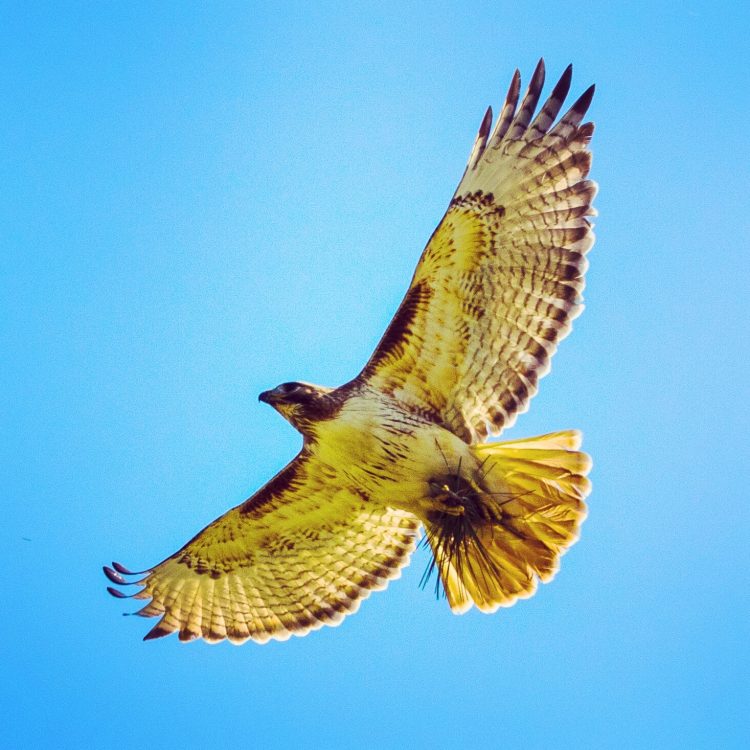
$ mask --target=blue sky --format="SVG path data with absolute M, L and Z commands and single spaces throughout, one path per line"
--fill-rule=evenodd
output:
M 398 4 L 2 3 L 0 30 L 1 158 L 0 242 L 1 462 L 4 522 L 0 528 L 4 615 L 0 621 L 0 745 L 11 747 L 180 748 L 725 747 L 748 745 L 748 536 L 748 280 L 747 135 L 748 5 L 744 3 L 503 3 Z M 357 374 L 393 314 L 419 255 L 454 190 L 486 105 L 499 105 L 515 66 L 527 79 L 543 54 L 551 80 L 573 61 L 575 93 L 596 81 L 593 177 L 599 181 L 597 235 L 582 315 L 531 407 L 509 434 L 523 436 L 578 426 L 595 461 L 589 519 L 555 582 L 510 610 L 457 617 L 417 583 L 428 558 L 421 551 L 402 577 L 338 628 L 266 647 L 140 642 L 148 623 L 119 615 L 129 608 L 107 596 L 100 566 L 114 559 L 143 568 L 170 554 L 207 522 L 244 499 L 296 453 L 298 435 L 256 395 L 289 378 L 337 385 Z

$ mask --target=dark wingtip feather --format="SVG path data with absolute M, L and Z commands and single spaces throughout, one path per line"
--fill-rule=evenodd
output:
M 181 642 L 189 642 L 194 640 L 200 637 L 201 634 L 184 629 L 178 632 L 178 637 Z
M 569 91 L 572 80 L 572 74 L 573 68 L 572 63 L 567 66 L 558 82 L 555 86 L 550 97 L 562 101 L 565 99 Z
M 143 638 L 144 641 L 146 641 L 164 637 L 170 634 L 172 631 L 165 628 L 160 624 L 158 624 L 148 632 Z
M 125 594 L 117 589 L 110 586 L 109 585 L 106 589 L 108 593 L 112 596 L 116 598 L 130 598 L 130 596 Z
M 127 568 L 121 564 L 113 560 L 112 564 L 112 568 L 119 573 L 130 576 L 139 575 L 143 575 L 151 572 L 151 569 L 148 569 L 140 571 L 132 571 Z
M 546 134 L 553 123 L 559 112 L 569 91 L 572 79 L 572 64 L 569 64 L 554 87 L 553 90 L 529 127 L 531 138 L 537 138 Z
M 489 106 L 486 111 L 479 130 L 479 138 L 484 140 L 488 136 L 492 122 L 493 116 L 492 108 L 493 107 Z
M 520 93 L 520 87 L 521 81 L 520 72 L 517 68 L 513 75 L 502 107 L 492 136 L 492 141 L 496 148 L 499 143 L 503 139 L 514 117 Z
M 583 139 L 587 143 L 591 141 L 595 128 L 594 122 L 588 122 L 581 126 L 578 131 L 578 137 Z
M 509 138 L 518 138 L 524 133 L 531 120 L 545 82 L 545 67 L 543 59 L 540 59 L 534 71 L 519 109 L 514 118 L 509 131 Z
M 520 70 L 517 67 L 512 77 L 506 97 L 506 102 L 517 100 L 520 94 L 521 78 Z
M 113 560 L 112 566 L 117 572 L 126 575 L 135 575 L 139 573 L 131 571 L 127 568 L 121 564 Z
M 535 107 L 544 84 L 546 76 L 546 68 L 543 59 L 540 59 L 530 80 L 526 96 L 523 102 L 537 100 L 533 103 Z
M 103 566 L 102 569 L 106 577 L 112 582 L 119 585 L 131 585 L 121 575 L 108 566 Z
M 571 112 L 575 112 L 581 118 L 585 115 L 592 101 L 595 91 L 595 84 L 593 84 L 588 88 L 587 88 L 571 107 Z

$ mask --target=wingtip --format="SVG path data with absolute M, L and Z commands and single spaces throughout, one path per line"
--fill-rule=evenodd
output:
M 531 79 L 531 84 L 538 83 L 540 89 L 543 85 L 546 74 L 546 68 L 543 56 L 538 61 Z
M 113 560 L 112 564 L 112 568 L 119 573 L 128 576 L 143 575 L 152 571 L 149 569 L 138 571 L 133 571 L 129 569 L 120 563 Z
M 129 598 L 129 596 L 111 586 L 107 586 L 106 589 L 109 594 L 114 597 L 122 599 L 125 598 Z
M 120 585 L 128 585 L 128 582 L 118 573 L 110 567 L 105 565 L 102 569 L 106 577 L 113 583 Z
M 164 637 L 170 634 L 172 631 L 165 628 L 160 624 L 158 624 L 154 627 L 143 637 L 143 641 L 147 641 L 156 639 Z
M 118 562 L 113 560 L 112 566 L 117 572 L 126 575 L 134 575 L 138 573 L 136 573 L 130 570 Z
M 570 90 L 572 79 L 572 64 L 569 64 L 554 87 L 552 92 L 545 107 L 551 107 L 550 112 L 552 118 L 556 117 L 560 109 Z
M 510 101 L 517 100 L 520 92 L 521 78 L 520 70 L 516 68 L 512 77 L 506 97 L 506 101 Z
M 485 113 L 479 129 L 479 137 L 482 138 L 486 137 L 489 133 L 492 122 L 493 116 L 492 106 L 488 106 L 488 107 Z
M 563 72 L 557 86 L 563 85 L 567 88 L 569 88 L 572 78 L 573 68 L 573 64 L 569 63 Z
M 578 97 L 578 101 L 576 102 L 577 108 L 585 112 L 589 107 L 596 91 L 596 85 L 597 84 L 593 83 Z
M 582 117 L 587 111 L 593 98 L 596 88 L 596 84 L 591 84 L 572 106 L 572 110 L 578 112 Z

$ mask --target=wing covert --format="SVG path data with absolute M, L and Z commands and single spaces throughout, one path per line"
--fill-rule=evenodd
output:
M 544 82 L 544 64 L 540 61 L 519 107 L 520 78 L 517 70 L 495 127 L 491 133 L 491 110 L 484 117 L 464 174 L 447 211 L 424 250 L 407 293 L 387 331 L 359 378 L 450 428 L 470 443 L 501 433 L 527 406 L 561 339 L 570 331 L 572 320 L 580 313 L 587 252 L 595 241 L 589 217 L 595 215 L 592 203 L 597 187 L 587 178 L 592 158 L 587 148 L 594 124 L 580 124 L 594 94 L 592 85 L 553 126 L 570 86 L 572 67 L 568 67 L 535 118 L 534 114 Z

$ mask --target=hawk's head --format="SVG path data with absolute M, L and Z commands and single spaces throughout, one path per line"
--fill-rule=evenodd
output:
M 303 434 L 310 432 L 310 428 L 314 423 L 331 416 L 336 407 L 334 400 L 329 395 L 333 389 L 302 382 L 286 382 L 271 390 L 262 392 L 258 397 L 260 401 L 270 404 L 288 421 Z

